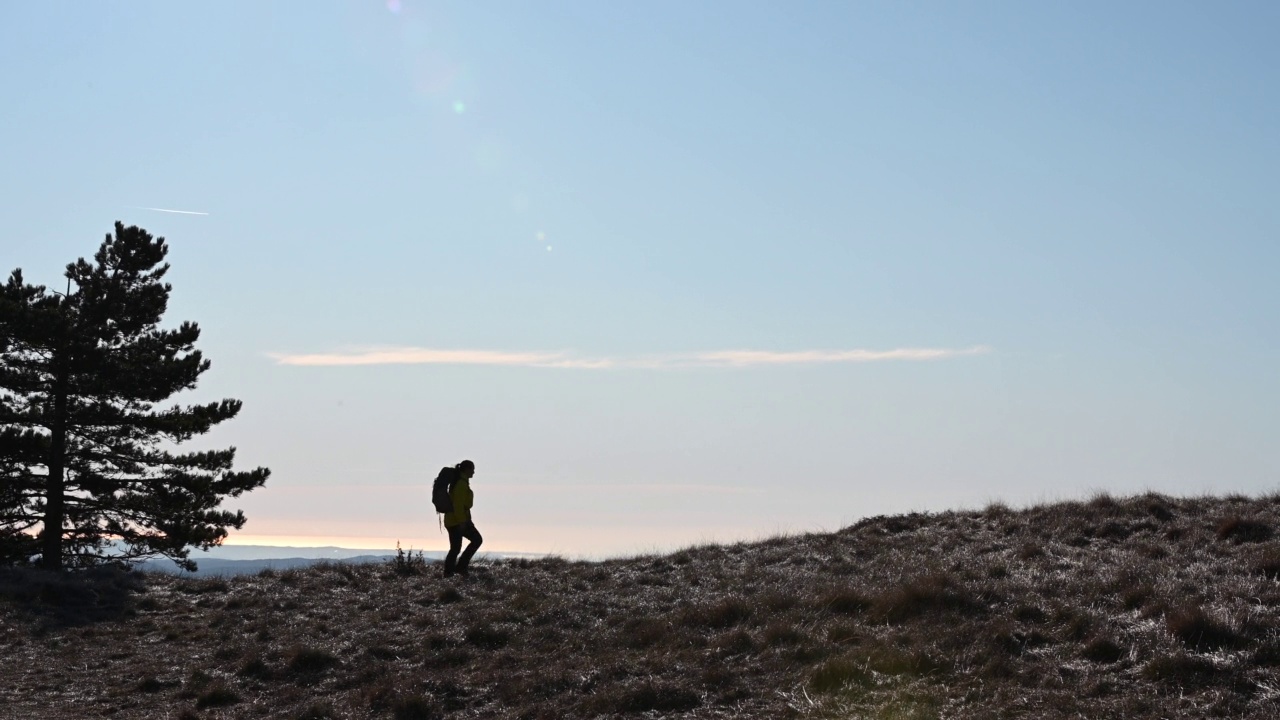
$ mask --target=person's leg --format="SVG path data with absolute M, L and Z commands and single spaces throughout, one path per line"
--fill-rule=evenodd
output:
M 467 574 L 469 562 L 480 546 L 483 540 L 481 535 L 475 527 L 473 523 L 467 522 L 459 527 L 459 545 L 462 537 L 465 537 L 469 542 L 466 548 L 458 559 L 457 566 L 457 571 L 463 574 Z
M 450 549 L 444 560 L 444 574 L 447 578 L 455 573 L 457 559 L 462 546 L 464 523 L 456 526 L 448 528 Z

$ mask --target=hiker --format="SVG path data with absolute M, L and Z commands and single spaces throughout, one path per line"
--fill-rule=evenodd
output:
M 470 480 L 474 474 L 474 462 L 466 459 L 454 467 L 455 477 L 449 495 L 453 510 L 444 514 L 444 523 L 449 535 L 450 548 L 444 562 L 444 577 L 450 577 L 455 574 L 467 577 L 469 562 L 482 543 L 482 537 L 473 523 L 471 514 L 474 498 L 470 485 Z M 466 549 L 459 555 L 464 537 L 469 541 Z

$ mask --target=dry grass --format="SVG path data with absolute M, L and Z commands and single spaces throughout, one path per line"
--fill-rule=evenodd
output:
M 1280 698 L 1280 549 L 1272 535 L 1280 514 L 1277 498 L 1100 497 L 1019 511 L 998 504 L 981 511 L 870 518 L 841 531 L 592 563 L 553 558 L 479 564 L 470 580 L 441 580 L 437 568 L 410 552 L 383 566 L 322 565 L 237 578 L 196 580 L 104 570 L 67 577 L 16 569 L 0 570 L 0 703 L 14 717 L 357 718 L 886 718 L 1271 717 Z

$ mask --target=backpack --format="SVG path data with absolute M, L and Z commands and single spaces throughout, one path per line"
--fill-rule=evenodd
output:
M 451 496 L 452 489 L 457 479 L 457 470 L 453 467 L 443 467 L 433 484 L 432 499 L 436 512 L 444 514 L 452 513 L 454 508 Z

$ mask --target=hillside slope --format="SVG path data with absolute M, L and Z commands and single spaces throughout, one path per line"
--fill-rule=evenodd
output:
M 857 718 L 1280 717 L 1280 550 L 1273 536 L 1280 525 L 1280 497 L 1180 499 L 1149 495 L 1013 510 L 997 505 L 981 511 L 871 518 L 845 530 L 596 563 L 553 559 L 492 562 L 468 580 L 444 580 L 426 563 L 322 566 L 227 579 L 192 579 L 103 571 L 72 579 L 14 570 L 0 572 L 0 706 L 11 717 L 544 718 L 618 716 L 689 718 Z

